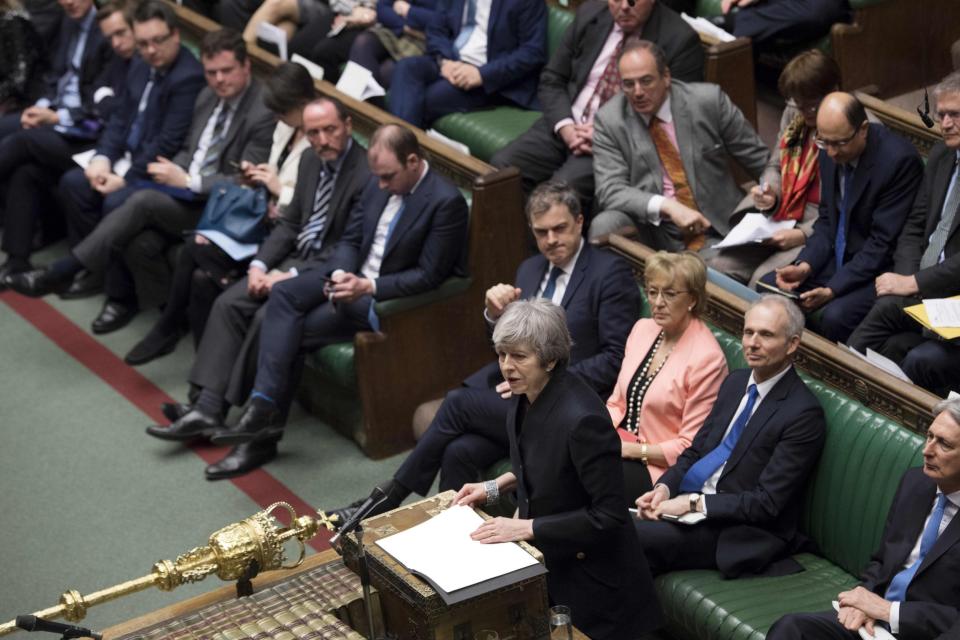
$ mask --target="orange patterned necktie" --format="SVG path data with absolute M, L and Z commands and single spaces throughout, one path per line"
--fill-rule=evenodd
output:
M 694 210 L 699 211 L 689 184 L 678 149 L 674 145 L 658 117 L 653 116 L 650 121 L 648 129 L 663 167 L 673 184 L 675 199 L 684 205 Z M 703 247 L 705 240 L 704 234 L 687 235 L 687 229 L 680 229 L 684 235 L 686 247 L 691 250 L 696 251 Z

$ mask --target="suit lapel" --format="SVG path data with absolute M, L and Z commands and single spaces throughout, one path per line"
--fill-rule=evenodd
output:
M 496 31 L 500 26 L 498 23 L 499 15 L 503 7 L 506 3 L 502 1 L 493 1 L 491 4 L 489 21 L 488 22 L 488 41 L 493 41 Z
M 583 64 L 575 65 L 576 81 L 577 92 L 583 89 L 593 65 L 599 56 L 608 37 L 613 27 L 613 18 L 605 6 L 601 11 L 597 13 L 585 29 L 588 35 L 584 43 L 584 54 L 580 59 L 590 64 Z M 576 98 L 575 94 L 572 99 Z
M 948 550 L 956 545 L 960 542 L 960 514 L 955 514 L 953 518 L 941 535 L 939 536 L 915 574 L 914 579 L 924 571 Z M 933 500 L 932 496 L 926 501 L 928 512 Z M 921 516 L 920 520 L 922 527 L 923 519 Z M 913 539 L 914 545 L 916 540 L 916 535 Z M 917 536 L 920 535 L 918 531 Z
M 774 386 L 756 409 L 747 423 L 724 468 L 721 478 L 734 469 L 739 461 L 768 420 L 775 414 L 783 400 L 787 397 L 789 389 L 793 386 L 796 376 L 796 372 L 792 369 Z
M 387 239 L 387 243 L 384 249 L 384 261 L 405 233 L 411 228 L 422 213 L 426 203 L 430 202 L 434 184 L 433 179 L 433 171 L 429 171 L 413 194 L 407 195 L 398 213 L 399 217 L 390 235 Z
M 578 288 L 583 282 L 585 278 L 590 259 L 590 245 L 585 242 L 572 274 L 571 274 L 568 282 L 560 305 L 565 309 L 567 309 Z
M 517 287 L 521 289 L 523 299 L 531 299 L 537 295 L 540 285 L 549 266 L 549 262 L 541 254 L 536 257 L 536 265 L 530 269 L 523 270 L 516 284 Z
M 633 155 L 640 158 L 647 166 L 646 170 L 638 164 L 631 169 L 631 182 L 638 183 L 642 176 L 648 172 L 655 177 L 655 187 L 658 194 L 662 192 L 663 177 L 661 165 L 656 149 L 647 127 L 640 115 L 633 111 L 628 100 L 621 93 L 622 115 L 624 120 L 627 137 L 631 142 Z
M 305 172 L 302 178 L 297 178 L 303 180 L 303 184 L 307 186 L 303 191 L 301 209 L 301 217 L 300 224 L 305 225 L 313 213 L 313 206 L 320 175 L 322 165 L 320 159 L 314 154 L 312 149 L 308 149 L 303 152 L 313 154 L 310 161 L 304 165 Z M 333 205 L 333 201 L 336 197 L 336 189 L 335 187 L 330 206 L 332 211 Z
M 683 92 L 671 90 L 671 110 L 677 143 L 687 181 L 696 200 L 698 182 L 696 176 L 696 160 L 694 146 L 693 119 L 687 116 L 691 112 L 688 108 Z

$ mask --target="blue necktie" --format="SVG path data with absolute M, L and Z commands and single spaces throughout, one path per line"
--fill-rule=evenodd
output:
M 393 232 L 405 208 L 405 197 L 404 197 L 398 210 L 388 226 L 384 242 L 384 259 L 386 255 L 386 249 Z M 379 332 L 380 328 L 379 319 L 375 312 L 374 307 L 376 300 L 372 298 L 368 312 L 368 322 L 373 330 Z
M 901 602 L 905 600 L 906 593 L 908 586 L 927 554 L 933 546 L 939 534 L 939 529 L 944 513 L 947 500 L 945 494 L 939 493 L 933 512 L 922 534 L 919 555 L 913 564 L 897 573 L 891 581 L 885 594 L 885 599 L 892 602 Z
M 563 270 L 556 266 L 552 266 L 550 272 L 548 280 L 544 289 L 541 295 L 542 298 L 552 301 L 556 288 L 557 281 L 560 275 L 564 274 Z
M 839 214 L 837 233 L 835 245 L 836 271 L 839 271 L 843 264 L 843 260 L 845 253 L 846 241 L 847 211 L 852 190 L 852 180 L 854 173 L 853 167 L 846 165 L 841 165 L 841 178 L 843 181 L 843 192 Z
M 138 105 L 138 111 L 130 128 L 126 141 L 126 150 L 132 152 L 136 150 L 142 140 L 145 115 L 151 92 L 159 75 L 155 69 L 151 69 L 148 81 L 145 86 Z
M 466 19 L 459 33 L 454 42 L 454 48 L 459 52 L 466 43 L 475 28 L 476 14 L 476 0 L 466 0 Z
M 701 490 L 705 482 L 727 461 L 751 415 L 758 395 L 758 390 L 755 383 L 748 386 L 747 402 L 744 408 L 735 420 L 728 434 L 718 446 L 698 461 L 688 470 L 680 484 L 680 492 L 697 492 Z

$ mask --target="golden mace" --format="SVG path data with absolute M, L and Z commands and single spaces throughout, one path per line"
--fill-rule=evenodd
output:
M 64 618 L 71 622 L 82 621 L 90 607 L 153 587 L 168 592 L 183 584 L 197 582 L 214 573 L 222 580 L 231 581 L 243 579 L 254 560 L 261 571 L 294 568 L 302 562 L 305 556 L 305 542 L 316 534 L 320 524 L 316 519 L 308 515 L 298 517 L 293 507 L 285 502 L 278 502 L 242 521 L 229 525 L 212 534 L 206 546 L 195 548 L 179 556 L 176 561 L 162 560 L 153 565 L 151 574 L 83 596 L 76 589 L 64 592 L 58 605 L 33 613 L 40 618 Z M 293 564 L 285 565 L 284 543 L 294 538 L 299 544 L 299 556 Z M 286 510 L 290 516 L 290 527 L 282 527 L 271 514 L 278 507 Z M 0 625 L 0 637 L 16 631 L 15 620 Z

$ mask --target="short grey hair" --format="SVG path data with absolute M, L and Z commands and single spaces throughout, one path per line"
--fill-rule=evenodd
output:
M 796 336 L 801 338 L 805 324 L 805 317 L 799 307 L 792 301 L 784 296 L 771 293 L 761 295 L 760 298 L 751 303 L 747 310 L 747 312 L 758 306 L 765 305 L 772 305 L 781 307 L 787 317 L 787 325 L 788 337 Z
M 942 400 L 935 405 L 932 412 L 933 416 L 936 417 L 944 412 L 948 412 L 951 418 L 960 426 L 960 398 Z
M 956 71 L 948 75 L 935 86 L 932 92 L 935 102 L 939 100 L 943 95 L 952 94 L 960 94 L 960 71 Z
M 564 309 L 543 298 L 535 298 L 511 302 L 497 322 L 493 332 L 493 342 L 496 349 L 524 346 L 531 349 L 537 356 L 541 365 L 545 367 L 549 362 L 555 362 L 559 365 L 564 365 L 569 361 L 571 348 L 573 343 L 567 324 Z

